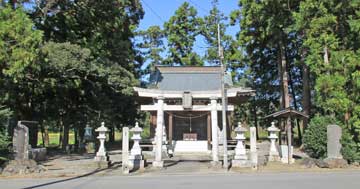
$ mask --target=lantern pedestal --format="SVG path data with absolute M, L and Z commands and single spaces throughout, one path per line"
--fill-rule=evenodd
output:
M 246 128 L 242 127 L 241 123 L 239 121 L 238 126 L 234 131 L 235 131 L 236 135 L 235 139 L 237 140 L 237 144 L 235 150 L 235 155 L 233 160 L 232 161 L 232 167 L 236 168 L 245 167 L 251 167 L 251 163 L 248 159 L 246 152 L 245 144 L 246 136 L 245 138 L 245 133 L 247 130 Z
M 108 130 L 105 126 L 104 122 L 102 122 L 101 125 L 101 127 L 97 128 L 95 131 L 99 133 L 97 139 L 99 139 L 100 143 L 100 145 L 95 157 L 94 160 L 97 161 L 99 167 L 107 167 L 109 164 L 109 158 L 106 152 L 105 145 L 106 136 L 106 132 L 108 132 Z
M 269 137 L 271 144 L 270 142 L 270 147 L 268 161 L 279 161 L 280 159 L 279 152 L 276 146 L 276 140 L 278 139 L 277 132 L 281 131 L 279 130 L 281 129 L 276 128 L 274 122 L 272 122 L 270 127 L 267 129 L 269 133 L 268 139 Z
M 142 150 L 140 146 L 141 136 L 141 132 L 144 130 L 140 127 L 139 126 L 137 121 L 135 127 L 130 130 L 133 134 L 132 138 L 131 138 L 134 142 L 134 143 L 130 152 L 129 161 L 128 160 L 129 165 L 129 169 L 136 170 L 144 170 L 144 162 L 142 154 Z

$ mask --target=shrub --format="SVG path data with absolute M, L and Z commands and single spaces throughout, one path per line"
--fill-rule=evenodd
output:
M 327 126 L 331 124 L 338 124 L 338 122 L 335 118 L 328 116 L 314 116 L 316 117 L 312 118 L 306 130 L 305 131 L 303 138 L 303 142 L 305 151 L 308 155 L 314 158 L 325 158 L 327 154 Z
M 305 152 L 310 156 L 314 158 L 326 158 L 327 154 L 327 125 L 333 124 L 342 125 L 334 117 L 326 116 L 315 116 L 310 122 L 307 129 L 306 129 L 303 137 L 303 141 Z M 349 129 L 342 127 L 342 135 L 341 142 L 342 146 L 341 153 L 344 159 L 348 160 L 350 162 L 359 162 L 360 158 L 359 145 L 355 141 L 349 130 Z
M 10 144 L 9 137 L 4 133 L 6 132 L 1 132 L 0 130 L 0 160 L 5 160 L 6 158 L 6 156 L 8 152 L 8 148 L 9 142 Z
M 357 144 L 347 128 L 343 128 L 345 129 L 342 129 L 342 137 L 341 141 L 342 147 L 341 152 L 343 156 L 343 158 L 349 161 L 350 162 L 360 162 L 360 153 L 359 144 Z

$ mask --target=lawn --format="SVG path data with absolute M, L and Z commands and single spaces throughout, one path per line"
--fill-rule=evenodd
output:
M 60 133 L 58 132 L 50 132 L 49 135 L 49 146 L 52 147 L 59 146 L 59 141 Z M 74 132 L 69 132 L 69 144 L 75 144 L 75 139 Z M 115 133 L 115 140 L 117 141 L 121 140 L 121 132 L 117 131 Z M 43 141 L 42 140 L 42 134 L 40 131 L 38 134 L 38 145 L 42 145 Z M 108 136 L 107 138 L 109 138 Z

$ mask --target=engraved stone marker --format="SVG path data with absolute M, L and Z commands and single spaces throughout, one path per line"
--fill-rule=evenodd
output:
M 250 155 L 251 165 L 253 169 L 257 169 L 258 159 L 257 151 L 256 140 L 256 127 L 250 127 Z
M 335 158 L 342 159 L 342 156 L 340 152 L 341 148 L 341 144 L 340 141 L 342 133 L 341 127 L 337 125 L 328 125 L 327 128 L 327 158 Z
M 128 163 L 129 159 L 129 128 L 127 127 L 123 127 L 122 132 L 123 136 L 122 134 L 122 169 L 124 174 L 129 174 L 129 167 Z
M 15 160 L 25 160 L 29 159 L 29 132 L 28 128 L 19 121 L 17 125 L 14 129 L 13 140 L 13 147 L 15 154 Z

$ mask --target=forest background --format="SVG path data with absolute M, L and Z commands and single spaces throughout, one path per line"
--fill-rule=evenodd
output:
M 60 132 L 59 145 L 64 150 L 69 142 L 69 133 L 74 133 L 74 143 L 81 141 L 86 123 L 95 128 L 104 120 L 110 129 L 109 140 L 115 141 L 115 131 L 139 121 L 143 127 L 147 125 L 146 114 L 139 112 L 137 103 L 133 95 L 133 86 L 145 86 L 149 74 L 157 64 L 179 66 L 203 66 L 218 65 L 217 44 L 217 23 L 221 28 L 221 43 L 224 48 L 224 62 L 236 85 L 256 89 L 256 95 L 247 103 L 236 108 L 236 121 L 240 121 L 249 126 L 264 127 L 269 126 L 268 120 L 262 118 L 268 114 L 286 108 L 292 108 L 309 115 L 311 119 L 302 121 L 294 119 L 292 123 L 300 143 L 302 136 L 310 125 L 320 126 L 319 120 L 327 117 L 343 127 L 346 154 L 348 161 L 359 161 L 360 155 L 360 0 L 276 0 L 258 1 L 254 0 L 224 1 L 176 1 L 170 6 L 179 5 L 170 16 L 160 1 L 140 0 L 1 0 L 0 5 L 0 145 L 3 154 L 7 149 L 14 125 L 19 120 L 30 120 L 38 122 L 38 130 L 45 134 L 43 145 L 49 146 L 48 131 Z M 142 22 L 146 14 L 151 15 L 152 22 Z M 316 120 L 317 124 L 308 124 L 312 119 Z M 29 143 L 37 145 L 35 139 Z

